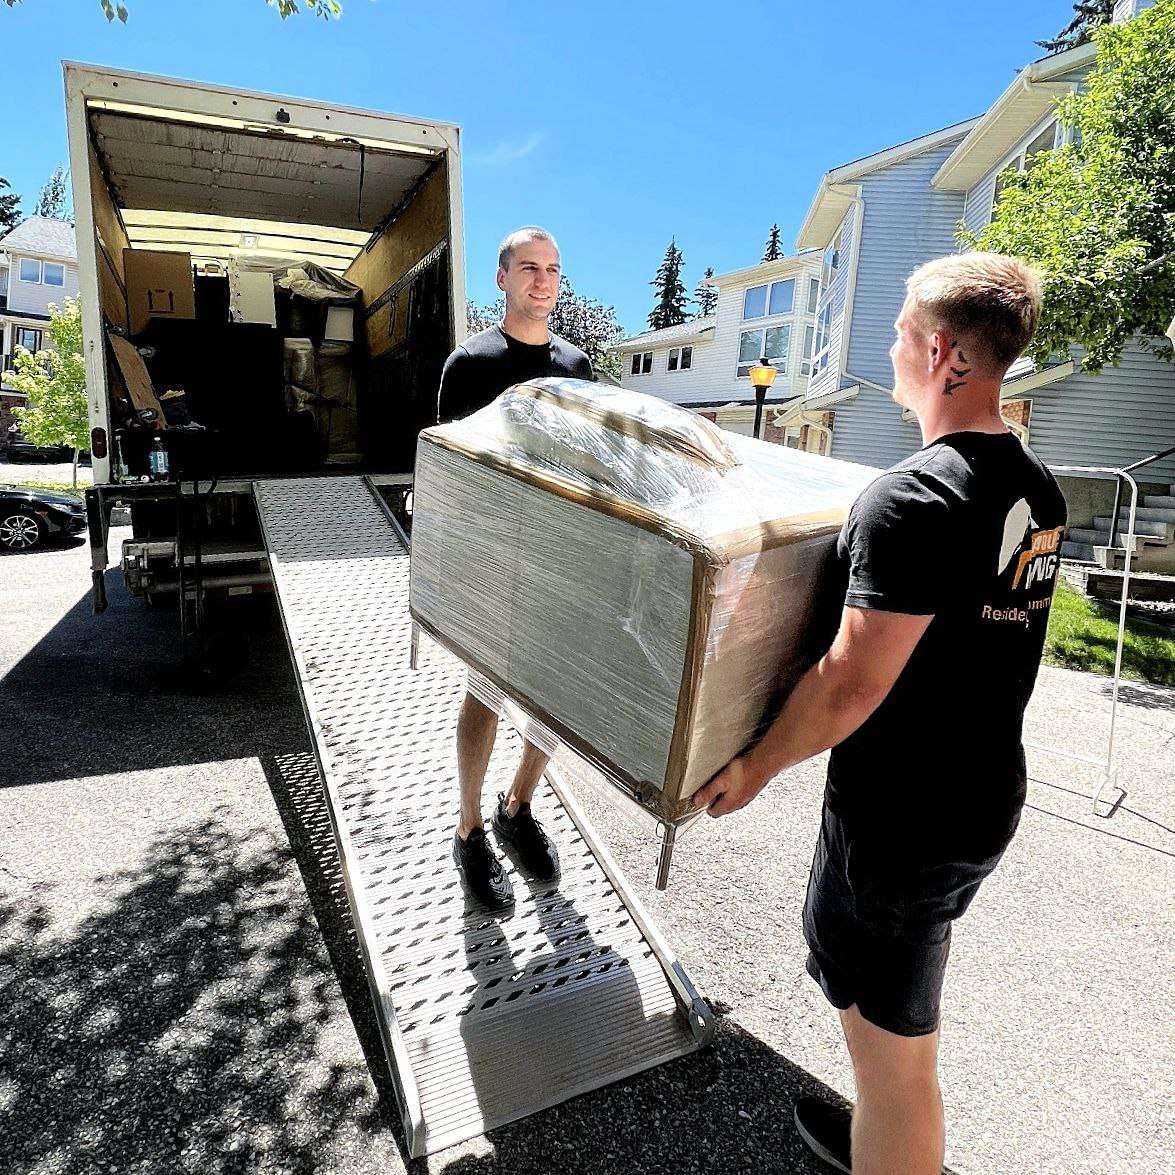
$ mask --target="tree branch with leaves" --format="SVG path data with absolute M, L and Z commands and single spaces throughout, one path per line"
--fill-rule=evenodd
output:
M 1066 132 L 1064 146 L 1035 156 L 1026 172 L 1006 174 L 990 224 L 977 234 L 960 227 L 960 244 L 1014 255 L 1036 266 L 1044 275 L 1045 297 L 1040 324 L 1030 352 L 1039 363 L 1080 346 L 1084 369 L 1095 372 L 1118 361 L 1131 340 L 1170 360 L 1172 348 L 1163 335 L 1175 312 L 1175 0 L 1162 0 L 1129 22 L 1103 25 L 1092 33 L 1098 56 L 1085 85 L 1060 102 L 1057 115 Z
M 76 489 L 78 453 L 89 445 L 88 407 L 80 309 L 76 300 L 66 299 L 62 308 L 50 303 L 49 346 L 34 353 L 17 346 L 14 356 L 14 370 L 4 373 L 5 383 L 26 396 L 26 405 L 12 409 L 22 433 L 34 446 L 69 445 L 73 450 L 73 484 Z

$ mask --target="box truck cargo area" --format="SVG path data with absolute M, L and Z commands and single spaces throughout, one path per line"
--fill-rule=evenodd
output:
M 67 63 L 64 68 L 94 472 L 99 501 L 91 512 L 96 571 L 105 558 L 105 520 L 114 501 L 130 504 L 136 544 L 128 549 L 131 589 L 175 591 L 185 554 L 159 554 L 186 529 L 223 553 L 260 547 L 250 483 L 258 477 L 344 472 L 406 477 L 411 471 L 418 432 L 433 421 L 443 359 L 464 335 L 465 306 L 461 240 L 459 131 L 448 124 Z

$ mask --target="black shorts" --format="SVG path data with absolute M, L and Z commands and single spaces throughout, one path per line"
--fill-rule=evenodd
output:
M 803 912 L 804 933 L 810 950 L 806 968 L 834 1007 L 843 1010 L 855 1005 L 863 1017 L 884 1030 L 906 1037 L 923 1036 L 937 1030 L 941 995 L 949 952 L 952 919 L 938 911 L 928 911 L 924 901 L 913 914 L 898 880 L 868 873 L 869 865 L 851 845 L 841 821 L 825 806 Z

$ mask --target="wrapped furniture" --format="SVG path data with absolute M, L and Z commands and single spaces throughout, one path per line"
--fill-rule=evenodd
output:
M 690 810 L 692 794 L 755 737 L 773 717 L 786 690 L 828 643 L 844 592 L 829 579 L 836 536 L 851 501 L 877 471 L 722 432 L 701 417 L 650 396 L 578 380 L 544 379 L 516 386 L 470 418 L 422 431 L 416 459 L 410 604 L 413 618 L 445 646 L 489 678 L 659 818 L 676 822 Z

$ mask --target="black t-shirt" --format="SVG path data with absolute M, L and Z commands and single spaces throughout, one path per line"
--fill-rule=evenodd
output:
M 847 606 L 934 617 L 887 697 L 869 719 L 831 752 L 827 804 L 863 844 L 887 845 L 885 857 L 893 863 L 903 854 L 920 867 L 969 862 L 977 866 L 1001 852 L 1014 832 L 1026 791 L 1021 719 L 1037 678 L 1066 519 L 1064 498 L 1048 469 L 1012 434 L 965 432 L 943 436 L 880 476 L 859 495 L 841 532 L 837 551 L 847 579 Z
M 590 361 L 585 352 L 552 333 L 544 344 L 524 343 L 508 335 L 499 324 L 471 336 L 451 353 L 445 363 L 438 395 L 437 420 L 442 423 L 461 418 L 486 406 L 510 386 L 527 380 L 548 376 L 565 376 L 590 380 L 594 378 Z

